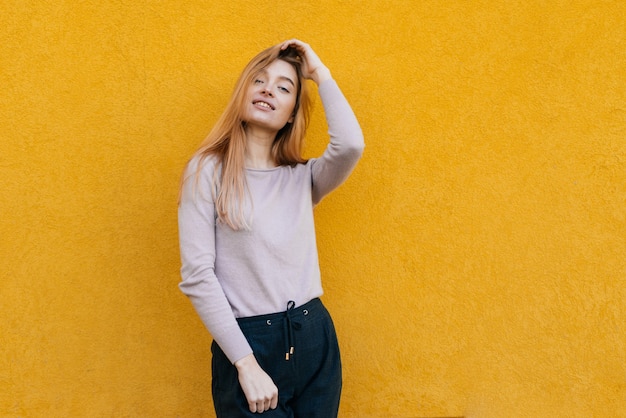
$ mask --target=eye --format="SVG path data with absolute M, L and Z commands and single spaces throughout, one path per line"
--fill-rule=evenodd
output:
M 288 88 L 281 86 L 278 87 L 280 91 L 287 93 L 291 92 L 290 91 Z
M 256 84 L 262 84 L 263 82 L 263 81 L 259 79 L 255 79 L 253 83 Z

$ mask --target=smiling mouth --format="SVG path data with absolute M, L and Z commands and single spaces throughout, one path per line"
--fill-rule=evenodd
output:
M 275 108 L 273 106 L 266 102 L 262 101 L 255 101 L 254 100 L 253 105 L 257 105 L 271 110 L 275 110 Z

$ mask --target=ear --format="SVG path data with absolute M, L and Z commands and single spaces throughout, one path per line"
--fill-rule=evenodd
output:
M 295 118 L 295 116 L 293 113 L 288 120 L 287 124 L 288 123 L 290 123 L 290 124 L 294 122 Z

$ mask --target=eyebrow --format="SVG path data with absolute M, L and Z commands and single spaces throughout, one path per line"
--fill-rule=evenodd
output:
M 291 85 L 295 87 L 295 84 L 289 77 L 285 76 L 279 76 L 279 79 L 282 79 L 289 82 Z
M 297 87 L 296 86 L 294 82 L 291 78 L 288 77 L 283 75 L 279 75 L 278 78 L 279 79 L 289 82 L 293 87 Z M 265 69 L 263 69 L 258 73 L 267 76 L 267 70 Z

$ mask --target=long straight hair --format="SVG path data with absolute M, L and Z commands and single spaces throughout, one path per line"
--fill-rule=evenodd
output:
M 301 71 L 302 61 L 294 48 L 281 49 L 276 45 L 261 52 L 250 61 L 239 76 L 230 100 L 221 116 L 192 157 L 200 157 L 195 174 L 194 194 L 199 183 L 200 174 L 207 158 L 215 157 L 216 161 L 211 188 L 218 220 L 237 230 L 251 228 L 244 211 L 247 186 L 245 175 L 245 155 L 246 147 L 245 124 L 243 117 L 249 87 L 260 72 L 276 60 L 282 60 L 292 65 L 297 73 L 297 92 L 293 122 L 287 124 L 278 131 L 271 148 L 271 157 L 277 166 L 288 165 L 293 166 L 307 161 L 302 157 L 305 133 L 308 126 L 311 105 L 306 83 Z M 181 182 L 181 192 L 183 183 L 189 179 L 184 177 Z

